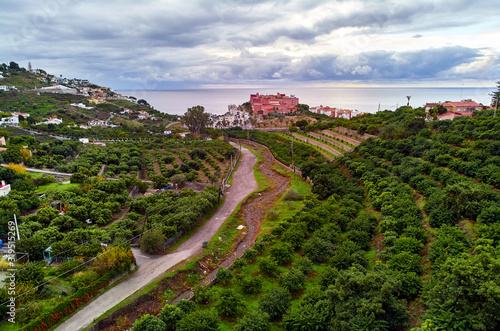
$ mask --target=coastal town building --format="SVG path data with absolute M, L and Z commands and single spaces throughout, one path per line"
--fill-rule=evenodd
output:
M 138 119 L 142 120 L 145 119 L 149 118 L 150 116 L 147 112 L 143 111 L 140 111 L 138 115 Z
M 6 184 L 4 180 L 2 180 L 0 184 L 0 197 L 3 197 L 8 195 L 11 190 L 11 188 L 10 184 Z
M 440 103 L 442 102 L 434 103 L 426 103 L 425 108 L 425 112 L 429 115 L 426 117 L 430 118 L 430 110 L 439 105 L 441 105 L 446 108 L 447 112 L 443 114 L 437 115 L 437 120 L 452 120 L 458 117 L 467 117 L 471 118 L 474 111 L 485 109 L 486 107 L 476 102 L 472 101 L 462 101 L 458 102 L 448 102 Z
M 85 104 L 81 103 L 72 103 L 69 105 L 76 107 L 88 110 L 90 110 L 94 109 L 94 107 L 86 106 Z
M 75 88 L 71 88 L 63 85 L 54 85 L 56 86 L 44 87 L 37 89 L 37 91 L 49 93 L 70 94 L 77 94 L 77 90 Z
M 296 107 L 299 103 L 299 99 L 293 95 L 287 96 L 284 94 L 277 93 L 276 95 L 261 95 L 258 93 L 250 95 L 250 104 L 252 105 L 253 115 L 267 115 L 270 113 L 277 113 L 286 114 L 291 113 L 296 110 Z
M 237 105 L 231 104 L 233 105 L 228 105 L 228 112 L 222 115 L 210 114 L 210 119 L 211 127 L 214 128 L 243 127 L 249 122 L 252 117 L 249 113 L 241 109 Z
M 343 109 L 332 107 L 320 105 L 321 106 L 312 107 L 311 106 L 310 111 L 315 113 L 320 114 L 326 115 L 333 118 L 341 118 L 350 119 L 354 116 L 357 116 L 361 114 L 357 110 Z
M 8 92 L 11 91 L 16 91 L 18 90 L 15 86 L 1 85 L 0 86 L 0 91 Z
M 4 146 L 6 145 L 6 141 L 5 137 L 1 136 L 3 137 L 0 137 L 0 146 Z

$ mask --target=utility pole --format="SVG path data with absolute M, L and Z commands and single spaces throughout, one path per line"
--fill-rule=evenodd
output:
M 494 119 L 496 116 L 496 114 L 498 106 L 498 100 L 500 97 L 500 93 L 497 97 L 495 106 L 494 115 Z
M 292 168 L 295 174 L 294 158 L 293 143 L 293 135 L 291 138 L 291 154 L 292 164 Z

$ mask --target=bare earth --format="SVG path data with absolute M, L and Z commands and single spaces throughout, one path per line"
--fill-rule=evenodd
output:
M 257 161 L 257 157 L 251 153 L 248 149 L 242 148 L 242 156 L 233 177 L 233 185 L 225 191 L 225 202 L 206 223 L 194 234 L 182 244 L 172 253 L 162 256 L 149 256 L 133 249 L 139 268 L 134 274 L 99 297 L 91 302 L 54 330 L 63 331 L 74 331 L 81 330 L 89 325 L 102 314 L 165 273 L 169 269 L 182 261 L 202 253 L 202 242 L 211 240 L 221 226 L 243 199 L 258 188 L 253 171 L 253 167 Z

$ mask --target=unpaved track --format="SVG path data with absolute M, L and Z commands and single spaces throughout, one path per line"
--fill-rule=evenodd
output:
M 202 242 L 210 241 L 217 232 L 219 228 L 232 213 L 240 202 L 247 196 L 258 188 L 254 175 L 253 168 L 258 158 L 246 148 L 242 148 L 242 156 L 233 177 L 233 184 L 225 193 L 225 200 L 223 204 L 207 222 L 173 252 L 162 256 L 147 256 L 134 249 L 139 268 L 135 273 L 119 284 L 109 290 L 76 313 L 55 330 L 62 331 L 78 331 L 90 325 L 94 319 L 98 318 L 102 314 L 122 301 L 135 292 L 165 273 L 169 269 L 182 261 L 198 255 L 202 250 Z
M 275 157 L 266 149 L 263 150 L 258 147 L 266 147 L 250 140 L 244 140 L 244 144 L 249 145 L 265 158 L 259 165 L 259 173 L 265 176 L 269 182 L 272 182 L 271 188 L 263 191 L 259 197 L 245 201 L 242 205 L 245 211 L 244 218 L 247 228 L 247 234 L 244 240 L 238 244 L 234 253 L 219 264 L 219 266 L 203 279 L 202 284 L 206 284 L 212 282 L 216 277 L 217 272 L 220 267 L 230 268 L 236 258 L 241 257 L 248 248 L 252 247 L 259 233 L 261 225 L 266 215 L 267 209 L 273 203 L 280 198 L 282 193 L 286 190 L 292 178 L 283 176 L 282 174 L 272 168 L 273 163 L 277 163 Z M 190 299 L 193 295 L 192 289 L 179 295 L 173 302 L 176 303 L 183 299 Z
M 321 148 L 330 153 L 336 156 L 340 156 L 344 154 L 343 153 L 327 145 L 317 141 L 311 138 L 308 138 L 304 136 L 294 133 L 292 133 L 293 136 L 298 139 L 306 142 Z M 331 159 L 333 158 L 324 153 L 320 151 L 317 152 L 319 152 L 329 160 L 333 160 Z

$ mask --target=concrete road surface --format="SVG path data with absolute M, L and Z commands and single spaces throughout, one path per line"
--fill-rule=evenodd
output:
M 242 156 L 233 177 L 232 185 L 225 193 L 225 200 L 223 204 L 207 222 L 194 234 L 182 244 L 172 253 L 162 256 L 150 256 L 137 250 L 133 250 L 140 268 L 134 274 L 99 297 L 91 302 L 54 330 L 61 331 L 77 331 L 89 326 L 96 318 L 157 278 L 165 273 L 165 271 L 182 261 L 197 255 L 202 252 L 202 242 L 211 240 L 220 227 L 244 198 L 258 188 L 253 172 L 253 168 L 258 158 L 247 149 L 242 148 Z

